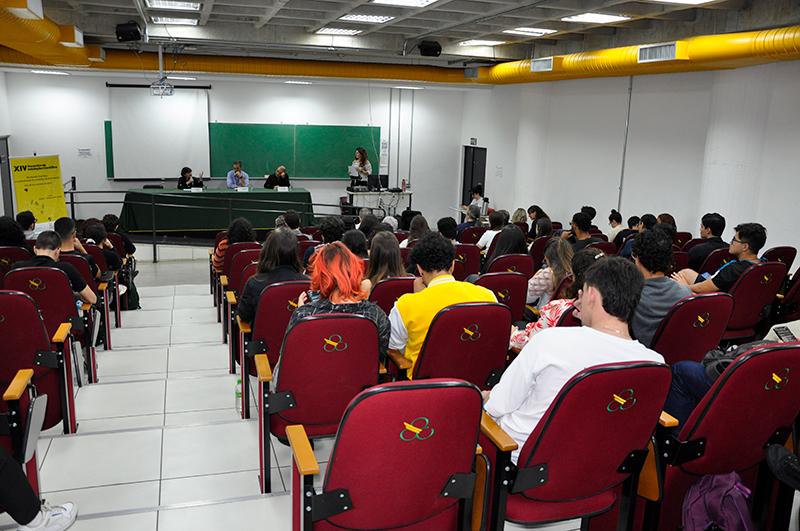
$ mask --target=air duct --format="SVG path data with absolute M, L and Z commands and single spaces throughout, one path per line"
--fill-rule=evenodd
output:
M 0 26 L 0 44 L 50 64 L 61 66 L 89 66 L 90 62 L 85 49 L 82 44 L 82 34 L 70 26 L 59 26 L 49 19 L 45 17 L 41 19 L 31 18 L 22 18 L 17 15 L 19 1 L 0 0 Z M 64 46 L 61 42 L 67 42 L 71 46 Z

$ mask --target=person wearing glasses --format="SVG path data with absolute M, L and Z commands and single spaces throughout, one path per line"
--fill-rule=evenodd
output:
M 601 238 L 590 235 L 591 223 L 591 218 L 586 212 L 577 212 L 573 217 L 570 223 L 571 230 L 562 232 L 561 237 L 567 240 L 571 245 L 574 253 L 585 248 L 594 243 L 599 243 L 603 241 Z
M 735 227 L 735 234 L 729 246 L 729 252 L 737 258 L 737 260 L 726 263 L 713 274 L 705 273 L 699 275 L 695 270 L 687 269 L 672 274 L 672 279 L 689 287 L 694 294 L 714 292 L 728 292 L 734 285 L 741 274 L 752 265 L 759 263 L 758 253 L 765 244 L 767 237 L 766 229 L 760 223 L 744 223 Z

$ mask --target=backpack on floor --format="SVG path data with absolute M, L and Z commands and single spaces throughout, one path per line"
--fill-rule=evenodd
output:
M 682 523 L 684 531 L 755 531 L 756 527 L 752 519 L 749 502 L 751 492 L 742 482 L 738 474 L 732 472 L 728 474 L 706 475 L 692 485 L 685 496 L 682 512 Z

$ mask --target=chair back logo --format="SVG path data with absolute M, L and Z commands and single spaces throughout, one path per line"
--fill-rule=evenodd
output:
M 607 411 L 611 412 L 620 411 L 624 411 L 631 408 L 636 403 L 636 399 L 633 398 L 634 392 L 632 389 L 628 389 L 620 393 L 613 395 L 613 400 L 607 405 Z
M 790 371 L 788 367 L 776 373 L 772 373 L 772 377 L 769 379 L 765 385 L 765 390 L 781 389 L 787 385 L 789 380 L 788 376 Z
M 764 285 L 768 284 L 772 281 L 773 277 L 773 276 L 770 272 L 769 274 L 765 274 L 761 280 L 761 284 Z
M 465 261 L 466 257 L 465 255 L 461 254 L 460 255 L 459 253 L 458 258 L 461 261 Z
M 512 273 L 517 271 L 516 266 L 513 266 L 513 265 L 509 268 L 507 268 L 507 271 Z
M 503 290 L 497 291 L 496 294 L 504 301 L 510 300 L 510 296 L 508 290 Z
M 348 347 L 348 344 L 343 341 L 341 336 L 337 334 L 333 334 L 328 338 L 324 338 L 325 345 L 323 347 L 326 352 L 343 351 Z
M 5 320 L 5 319 L 4 315 L 0 315 L 0 323 L 4 322 Z
M 420 417 L 409 423 L 404 422 L 405 429 L 401 431 L 400 436 L 401 440 L 408 442 L 412 441 L 415 439 L 422 441 L 429 439 L 434 433 L 434 429 L 429 424 L 429 420 L 424 417 Z
M 10 265 L 11 263 L 11 262 L 10 258 L 6 257 L 2 257 L 4 258 L 0 259 L 0 264 L 2 264 L 4 266 Z
M 46 289 L 46 286 L 40 278 L 32 278 L 34 279 L 29 279 L 29 288 L 32 290 L 36 291 L 40 291 Z
M 288 304 L 286 308 L 289 312 L 293 312 L 298 306 L 298 298 L 288 300 Z
M 465 328 L 463 328 L 463 332 L 460 337 L 462 341 L 466 342 L 469 341 L 476 341 L 481 338 L 481 333 L 479 332 L 479 328 L 477 324 L 473 324 Z
M 693 324 L 693 328 L 705 328 L 710 322 L 710 316 L 709 311 L 701 315 L 698 315 L 696 320 Z

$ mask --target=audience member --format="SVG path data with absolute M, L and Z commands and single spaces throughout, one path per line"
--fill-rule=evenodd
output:
M 341 240 L 344 232 L 344 223 L 341 217 L 335 216 L 329 216 L 322 219 L 319 225 L 319 229 L 323 243 L 313 248 L 309 247 L 306 251 L 303 260 L 303 267 L 308 269 L 310 259 L 316 250 L 326 244 L 332 243 Z
M 91 226 L 95 224 L 102 223 L 100 219 L 92 217 L 81 222 L 80 231 L 80 238 L 83 239 L 87 238 L 86 233 L 87 229 Z
M 590 206 L 582 206 L 580 210 L 582 212 L 588 215 L 590 220 L 590 222 L 592 222 L 596 216 L 596 210 L 594 207 Z
M 54 231 L 43 231 L 36 240 L 35 255 L 31 260 L 17 262 L 13 264 L 12 269 L 24 267 L 52 267 L 62 270 L 67 276 L 74 295 L 82 301 L 93 305 L 97 300 L 95 293 L 72 264 L 58 261 L 61 252 L 62 242 L 61 237 Z
M 116 251 L 113 245 L 108 239 L 106 230 L 102 223 L 98 222 L 88 227 L 85 234 L 88 243 L 92 243 L 101 249 L 104 259 L 109 270 L 116 271 L 120 270 L 123 265 L 122 258 Z M 120 284 L 121 294 L 126 290 L 121 290 L 124 286 Z
M 525 234 L 517 225 L 508 224 L 496 235 L 497 243 L 493 252 L 484 263 L 481 272 L 485 273 L 492 260 L 500 256 L 510 254 L 527 254 L 527 243 Z
M 415 288 L 417 292 L 402 295 L 395 304 L 389 316 L 391 324 L 391 338 L 389 347 L 404 352 L 404 356 L 414 365 L 434 316 L 445 307 L 456 303 L 481 301 L 496 302 L 496 297 L 489 289 L 469 283 L 456 281 L 452 275 L 455 252 L 454 246 L 445 238 L 436 233 L 429 232 L 413 247 L 408 260 L 416 266 L 421 278 L 417 279 Z M 413 367 L 408 372 L 409 379 L 413 372 Z
M 730 290 L 743 272 L 753 265 L 759 263 L 758 253 L 766 242 L 767 235 L 766 230 L 763 226 L 757 223 L 746 223 L 735 226 L 735 234 L 729 246 L 729 252 L 737 258 L 737 260 L 726 263 L 713 274 L 705 273 L 700 275 L 691 269 L 687 269 L 673 273 L 672 278 L 676 281 L 689 287 L 693 293 L 726 292 Z
M 540 218 L 536 220 L 535 239 L 543 236 L 553 236 L 553 228 L 552 223 L 550 219 L 546 217 Z
M 270 285 L 280 282 L 308 279 L 305 275 L 301 274 L 302 267 L 298 255 L 299 246 L 297 238 L 290 229 L 283 227 L 272 232 L 262 248 L 260 253 L 256 272 L 246 283 L 243 289 L 237 305 L 237 313 L 241 320 L 251 325 L 255 320 L 256 313 L 262 292 Z
M 311 236 L 303 233 L 300 229 L 300 216 L 298 212 L 292 209 L 288 209 L 283 216 L 286 226 L 299 238 L 310 240 Z
M 361 230 L 352 229 L 344 233 L 341 240 L 344 245 L 354 254 L 358 257 L 362 259 L 368 258 L 367 245 L 367 238 Z
M 638 234 L 638 226 L 640 221 L 639 217 L 634 215 L 627 219 L 627 227 L 619 232 L 613 241 L 619 251 L 622 246 L 623 241 L 629 236 L 634 234 Z
M 510 223 L 525 223 L 527 227 L 528 220 L 526 211 L 522 208 L 517 208 L 511 216 Z
M 579 311 L 583 326 L 548 330 L 531 340 L 505 371 L 499 383 L 490 391 L 484 391 L 486 412 L 508 433 L 519 447 L 512 454 L 512 461 L 516 462 L 522 447 L 565 383 L 572 377 L 586 368 L 607 363 L 634 361 L 663 362 L 663 357 L 631 339 L 628 333 L 628 325 L 633 317 L 644 283 L 641 273 L 629 261 L 618 258 L 609 258 L 596 263 L 587 270 L 576 305 Z
M 437 227 L 439 234 L 451 241 L 453 244 L 457 244 L 458 231 L 458 227 L 455 219 L 451 217 L 442 217 L 437 222 Z
M 372 214 L 372 210 L 370 208 L 366 207 L 362 207 L 359 211 L 357 224 L 356 222 L 355 226 L 356 230 L 360 228 L 360 224 L 362 223 L 365 216 L 370 215 Z
M 368 236 L 367 234 L 367 244 L 368 248 L 373 237 L 379 232 L 387 231 L 389 232 L 393 232 L 392 226 L 387 223 L 382 222 L 375 226 L 372 230 Z
M 673 264 L 672 242 L 673 238 L 665 231 L 658 228 L 659 224 L 652 230 L 641 233 L 633 240 L 632 253 L 636 266 L 643 275 L 645 282 L 640 301 L 631 324 L 633 337 L 645 346 L 650 347 L 654 335 L 669 310 L 680 300 L 693 294 L 689 288 L 671 280 L 668 276 Z
M 537 235 L 536 229 L 538 222 L 544 218 L 549 219 L 549 216 L 537 205 L 531 205 L 527 211 L 528 215 L 531 220 L 531 224 L 528 235 L 528 239 L 535 239 Z M 552 224 L 551 227 L 552 230 Z
M 559 238 L 552 238 L 545 243 L 544 250 L 545 267 L 536 272 L 528 282 L 528 287 L 526 304 L 535 304 L 536 309 L 540 309 L 550 302 L 558 285 L 565 276 L 571 274 L 571 262 L 574 254 L 572 248 L 566 240 Z
M 430 231 L 426 218 L 422 214 L 417 214 L 412 219 L 409 226 L 409 233 L 407 239 L 400 243 L 400 248 L 407 248 L 409 243 L 419 239 Z
M 25 238 L 28 239 L 34 239 L 35 229 L 36 223 L 36 219 L 32 212 L 27 210 L 20 212 L 16 215 L 16 221 L 20 226 L 23 230 Z
M 706 241 L 693 247 L 688 251 L 689 257 L 688 268 L 696 271 L 700 269 L 708 255 L 715 250 L 728 247 L 728 243 L 723 241 L 722 236 L 725 228 L 726 222 L 724 217 L 717 213 L 707 213 L 701 218 L 700 231 L 700 237 Z
M 611 228 L 605 233 L 607 237 L 609 242 L 614 242 L 616 237 L 621 231 L 625 230 L 625 226 L 622 223 L 622 217 L 620 213 L 616 210 L 612 209 L 608 217 L 609 223 Z
M 93 277 L 98 278 L 101 272 L 93 257 L 86 252 L 79 240 L 77 236 L 77 231 L 75 223 L 71 218 L 63 217 L 55 221 L 54 228 L 61 238 L 61 255 L 68 254 L 72 254 L 81 256 L 88 261 Z
M 471 205 L 467 210 L 466 218 L 465 222 L 458 225 L 458 237 L 460 238 L 464 230 L 471 227 L 482 227 L 484 226 L 480 219 L 480 207 L 473 205 Z
M 361 218 L 361 222 L 358 227 L 358 230 L 362 232 L 367 238 L 381 222 L 379 218 L 372 214 L 367 214 Z
M 123 232 L 119 232 L 119 218 L 113 214 L 107 214 L 103 216 L 102 222 L 109 234 L 117 234 L 122 239 L 124 250 L 127 255 L 133 255 L 136 251 L 136 247 L 130 239 L 128 235 Z
M 503 214 L 504 221 L 503 224 L 504 227 L 510 223 L 510 214 L 507 210 L 503 209 L 501 209 L 497 211 Z
M 212 261 L 214 269 L 221 269 L 223 265 L 226 249 L 231 245 L 242 242 L 256 242 L 256 234 L 249 220 L 240 217 L 233 220 L 230 225 L 225 237 L 221 239 L 215 251 Z
M 592 248 L 587 248 L 579 251 L 573 255 L 570 266 L 574 281 L 566 289 L 564 293 L 554 293 L 552 297 L 557 297 L 540 308 L 538 319 L 534 322 L 527 324 L 525 329 L 519 329 L 517 325 L 512 326 L 510 341 L 510 348 L 522 349 L 534 335 L 547 328 L 555 327 L 562 315 L 573 306 L 578 296 L 578 291 L 583 284 L 584 274 L 588 268 L 598 260 L 606 257 L 600 249 Z
M 651 214 L 644 214 L 640 219 L 635 229 L 640 233 L 653 228 L 657 222 L 657 218 Z M 633 240 L 631 240 L 618 252 L 618 256 L 629 258 L 631 255 L 632 244 Z
M 403 267 L 403 263 L 397 239 L 391 231 L 380 231 L 370 241 L 369 261 L 362 286 L 364 290 L 369 291 L 379 282 L 386 278 L 407 276 Z
M 482 234 L 476 245 L 483 250 L 488 249 L 494 239 L 505 226 L 505 217 L 500 211 L 494 211 L 488 215 L 489 229 Z
M 674 241 L 677 231 L 674 226 L 663 222 L 659 222 L 654 225 L 652 230 L 660 231 L 664 236 L 668 237 L 670 241 Z
M 22 247 L 32 253 L 33 250 L 28 243 L 25 237 L 23 229 L 15 219 L 9 216 L 0 216 L 0 246 Z
M 673 227 L 677 232 L 677 226 L 676 222 L 674 218 L 671 214 L 667 213 L 661 213 L 657 218 L 657 223 L 665 223 Z
M 599 243 L 603 241 L 601 238 L 590 235 L 591 223 L 590 215 L 585 212 L 579 212 L 574 214 L 570 224 L 572 230 L 562 232 L 561 237 L 567 239 L 570 243 L 574 252 L 576 252 L 587 247 L 593 243 Z M 590 207 L 582 207 L 585 208 L 592 208 Z
M 394 216 L 388 215 L 383 218 L 382 223 L 388 223 L 391 227 L 391 232 L 396 232 L 398 228 L 398 221 Z

